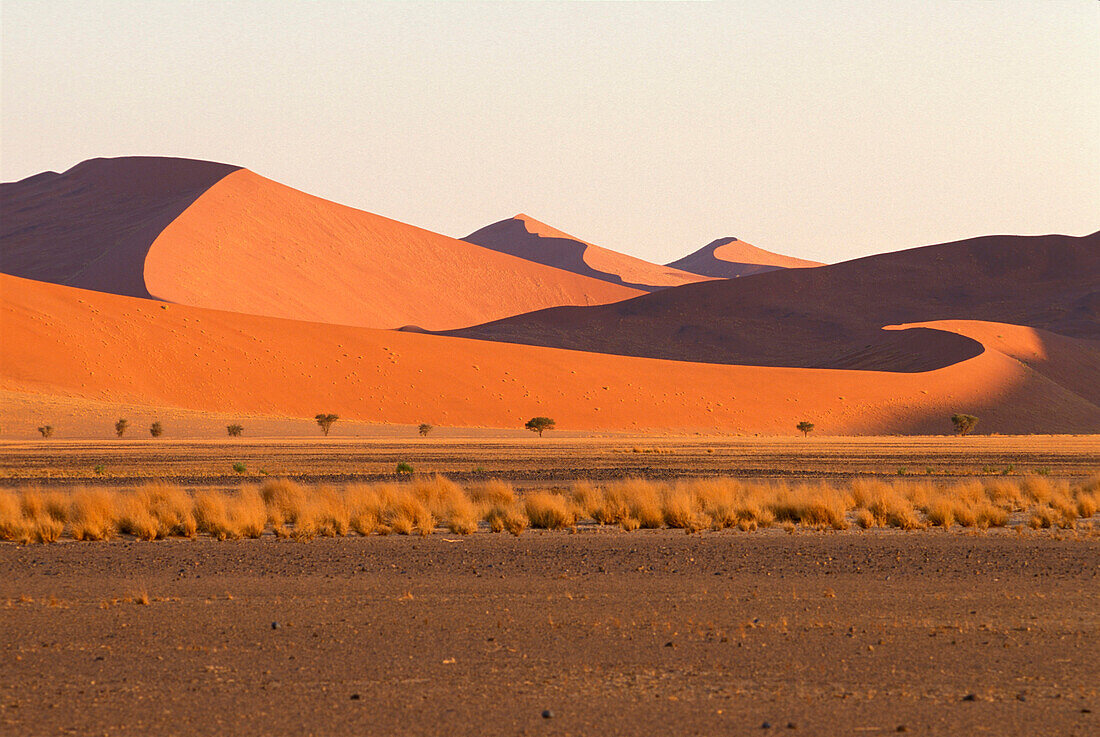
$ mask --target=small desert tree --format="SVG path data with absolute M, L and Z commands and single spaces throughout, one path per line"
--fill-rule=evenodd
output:
M 425 423 L 421 423 L 418 427 L 418 431 L 421 436 L 426 436 L 434 429 L 432 424 Z
M 46 425 L 36 428 L 40 433 L 44 439 L 50 438 L 52 436 L 54 428 L 50 425 Z
M 126 418 L 121 418 L 115 423 L 114 427 L 117 437 L 122 438 L 124 434 L 128 428 L 130 423 Z
M 242 425 L 238 424 L 232 424 L 227 426 L 227 434 L 232 437 L 237 437 L 242 435 L 244 429 Z
M 319 414 L 315 416 L 315 420 L 322 430 L 323 435 L 328 436 L 332 426 L 339 418 L 337 414 Z
M 962 436 L 969 434 L 980 420 L 975 416 L 967 414 L 958 413 L 951 416 L 951 422 L 953 423 L 955 434 Z
M 805 435 L 803 436 L 808 436 L 809 433 L 813 431 L 815 427 L 813 423 L 806 421 L 801 421 L 795 427 Z
M 158 421 L 156 421 L 151 424 L 150 428 L 150 432 L 151 436 L 155 438 L 160 437 L 163 433 L 163 425 Z
M 552 418 L 546 417 L 533 417 L 525 423 L 525 428 L 533 432 L 537 432 L 541 438 L 544 431 L 555 429 L 555 422 Z

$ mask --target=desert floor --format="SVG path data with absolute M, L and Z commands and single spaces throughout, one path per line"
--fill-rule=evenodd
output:
M 497 534 L 318 538 L 308 543 L 274 539 L 85 542 L 0 547 L 0 734 L 766 734 L 783 734 L 1090 735 L 1100 730 L 1100 541 L 1095 521 L 1071 530 L 1030 530 L 1018 523 L 989 531 L 897 530 L 702 532 L 643 530 L 629 533 L 585 523 L 572 533 L 529 530 L 519 537 Z M 460 480 L 496 476 L 529 488 L 577 478 L 676 477 L 721 474 L 761 478 L 897 477 L 899 471 L 931 478 L 1049 472 L 1052 477 L 1085 477 L 1100 468 L 1097 437 L 843 438 L 547 438 L 343 438 L 6 442 L 0 446 L 0 484 L 61 486 L 90 483 L 117 486 L 164 478 L 195 487 L 237 485 L 262 469 L 308 480 L 390 477 L 398 460 Z M 249 474 L 232 473 L 233 462 L 247 463 Z
M 707 734 L 911 734 L 1088 735 L 1100 729 L 1099 540 L 1094 534 L 998 531 L 975 534 L 924 531 L 700 533 L 595 530 L 495 535 L 318 539 L 306 544 L 279 540 L 74 543 L 30 546 L 0 545 L 0 731 L 9 734 Z
M 443 473 L 457 482 L 497 478 L 528 485 L 585 478 L 596 480 L 628 477 L 666 478 L 723 475 L 751 478 L 822 478 L 919 476 L 934 479 L 941 477 L 1043 474 L 1072 478 L 1100 473 L 1100 436 L 840 437 L 652 437 L 544 436 L 448 437 L 444 432 L 417 439 L 415 428 L 406 428 L 403 437 L 305 437 L 293 438 L 68 440 L 0 441 L 0 482 L 1 486 L 96 484 L 118 486 L 156 479 L 194 486 L 232 486 L 273 476 L 288 476 L 304 482 L 394 479 L 397 462 L 409 463 L 417 473 Z M 233 464 L 244 463 L 247 473 L 235 473 Z

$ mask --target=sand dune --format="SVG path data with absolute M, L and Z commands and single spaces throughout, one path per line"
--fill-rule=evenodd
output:
M 717 239 L 700 249 L 666 266 L 692 273 L 717 278 L 733 278 L 751 275 L 784 268 L 803 268 L 821 266 L 821 263 L 778 254 L 756 247 L 732 237 Z
M 0 184 L 0 268 L 3 272 L 27 278 L 131 296 L 149 297 L 143 274 L 145 256 L 155 237 L 207 190 L 238 167 L 202 161 L 154 157 L 129 157 L 117 159 L 90 159 L 62 173 L 46 172 L 18 182 Z
M 926 372 L 973 357 L 980 349 L 973 340 L 939 330 L 901 336 L 880 330 L 882 325 L 934 320 L 967 319 L 1026 325 L 1077 338 L 1100 340 L 1100 233 L 1084 237 L 1052 236 L 1031 237 L 993 236 L 874 256 L 816 269 L 785 269 L 744 278 L 681 286 L 604 307 L 550 309 L 451 333 L 460 336 L 618 354 L 733 364 Z
M 1100 408 L 1079 391 L 1086 379 L 1096 377 L 1100 361 L 1095 343 L 1050 335 L 1047 331 L 966 321 L 921 326 L 979 337 L 1005 336 L 973 358 L 925 374 L 716 365 L 620 356 L 286 320 L 160 303 L 0 276 L 0 318 L 5 348 L 0 357 L 0 390 L 101 403 L 113 402 L 254 415 L 310 417 L 318 412 L 336 412 L 347 419 L 411 424 L 423 421 L 452 426 L 518 427 L 532 415 L 551 415 L 564 429 L 794 434 L 794 423 L 807 418 L 824 434 L 869 434 L 949 431 L 948 414 L 960 411 L 981 415 L 984 432 L 1095 432 L 1100 425 Z M 6 403 L 3 412 L 4 430 L 28 418 Z M 33 436 L 33 423 L 15 434 Z
M 640 291 L 534 263 L 305 194 L 243 169 L 190 160 L 137 157 L 86 162 L 60 175 L 51 173 L 3 186 L 2 267 L 6 273 L 106 292 L 262 315 L 385 328 L 414 324 L 429 329 L 454 328 L 552 306 L 601 304 L 637 295 Z
M 582 241 L 523 214 L 491 224 L 467 236 L 463 240 L 497 251 L 605 281 L 648 291 L 707 280 L 702 276 L 666 266 L 662 266 Z

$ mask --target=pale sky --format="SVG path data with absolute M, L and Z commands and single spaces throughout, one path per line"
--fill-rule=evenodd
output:
M 0 179 L 7 182 L 100 156 L 169 155 L 234 163 L 309 193 L 457 237 L 521 211 L 588 241 L 664 263 L 722 236 L 733 236 L 770 250 L 826 262 L 991 233 L 1089 233 L 1100 229 L 1100 4 L 1095 0 L 749 1 L 725 3 L 560 3 L 161 2 L 62 2 L 4 0 L 0 14 Z

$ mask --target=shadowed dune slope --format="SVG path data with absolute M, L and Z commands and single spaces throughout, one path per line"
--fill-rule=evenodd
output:
M 991 236 L 885 254 L 812 269 L 786 269 L 734 280 L 716 281 L 677 287 L 604 307 L 551 309 L 450 333 L 459 336 L 626 355 L 731 364 L 924 372 L 976 356 L 976 344 L 940 330 L 902 337 L 880 330 L 882 325 L 931 320 L 960 319 L 1013 323 L 1087 339 L 1100 339 L 1100 233 L 1087 236 Z
M 696 274 L 717 278 L 733 278 L 751 275 L 784 268 L 804 268 L 821 266 L 821 263 L 778 254 L 756 247 L 732 237 L 718 239 L 667 266 Z
M 0 184 L 0 271 L 27 278 L 137 297 L 149 297 L 143 274 L 145 256 L 155 237 L 204 192 L 238 167 L 211 162 L 159 157 L 130 157 L 114 159 L 91 159 L 73 167 L 62 174 L 47 172 L 17 182 Z
M 484 227 L 462 239 L 497 251 L 605 281 L 648 291 L 707 280 L 707 277 L 652 263 L 579 240 L 523 214 Z
M 1094 343 L 1055 336 L 1031 328 L 966 321 L 953 322 L 945 328 L 965 335 L 994 336 L 1001 343 L 959 364 L 920 374 L 717 365 L 628 357 L 392 331 L 302 322 L 173 305 L 0 276 L 0 324 L 5 350 L 0 353 L 0 385 L 4 428 L 23 418 L 12 397 L 64 398 L 68 407 L 82 401 L 308 418 L 319 412 L 336 412 L 348 420 L 515 428 L 534 415 L 552 415 L 563 430 L 655 430 L 794 434 L 797 421 L 808 419 L 824 434 L 868 434 L 949 431 L 949 414 L 962 411 L 980 415 L 984 432 L 1095 432 L 1100 426 L 1100 408 L 1073 389 L 1100 371 L 1100 353 Z M 943 330 L 932 322 L 921 331 Z M 34 417 L 37 424 L 50 422 L 50 417 Z
M 537 264 L 299 192 L 237 167 L 179 159 L 137 157 L 88 161 L 61 175 L 49 173 L 3 186 L 3 271 L 16 275 L 124 295 L 155 298 L 177 303 L 280 317 L 389 328 L 412 324 L 431 329 L 455 328 L 552 306 L 601 304 L 637 295 L 640 291 Z

